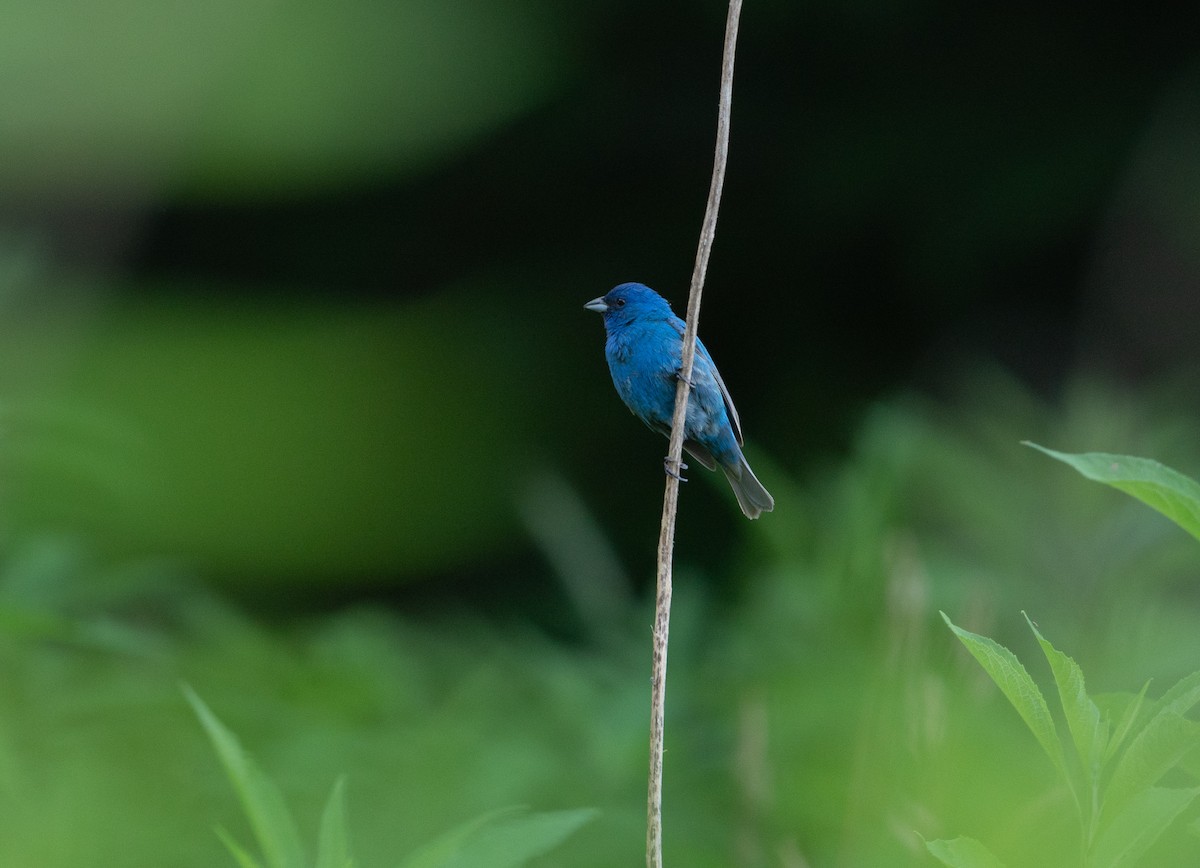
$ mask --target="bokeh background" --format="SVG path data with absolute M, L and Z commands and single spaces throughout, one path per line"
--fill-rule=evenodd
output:
M 212 826 L 250 838 L 233 794 L 179 688 L 188 682 L 241 737 L 311 831 L 333 779 L 346 773 L 355 846 L 364 866 L 392 864 L 447 829 L 501 807 L 599 808 L 598 818 L 538 865 L 609 866 L 641 860 L 653 574 L 665 445 L 619 405 L 603 362 L 601 323 L 581 305 L 626 279 L 650 283 L 683 310 L 710 175 L 724 6 L 720 3 L 296 0 L 254 4 L 0 0 L 0 809 L 0 865 L 232 865 Z M 779 506 L 753 525 L 742 518 L 722 480 L 697 470 L 682 493 L 669 696 L 665 824 L 668 861 L 687 866 L 928 866 L 920 838 L 974 834 L 1017 864 L 1052 864 L 1062 800 L 1031 737 L 941 623 L 938 610 L 1011 646 L 1042 677 L 1021 609 L 1104 690 L 1134 690 L 1200 669 L 1200 550 L 1165 520 L 1018 444 L 1141 454 L 1200 475 L 1196 341 L 1200 317 L 1200 56 L 1195 12 L 1118 3 L 763 3 L 746 4 L 739 43 L 729 170 L 700 326 L 744 418 L 750 459 Z M 1189 864 L 1184 834 L 1163 841 L 1151 864 Z

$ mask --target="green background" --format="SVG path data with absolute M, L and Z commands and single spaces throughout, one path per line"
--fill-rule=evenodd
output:
M 449 828 L 502 807 L 599 808 L 598 817 L 538 865 L 608 866 L 642 859 L 652 585 L 665 445 L 619 405 L 603 362 L 601 323 L 581 305 L 622 280 L 644 280 L 683 308 L 710 172 L 724 6 L 717 3 L 386 2 L 162 3 L 0 1 L 0 655 L 0 866 L 232 865 L 212 826 L 251 836 L 179 683 L 190 683 L 279 783 L 310 841 L 331 782 L 345 772 L 353 840 L 363 866 L 392 864 Z M 933 865 L 920 840 L 972 834 L 1014 864 L 1053 864 L 1065 834 L 1053 818 L 1065 796 L 1018 719 L 942 624 L 938 610 L 1036 660 L 1021 609 L 1084 668 L 1093 691 L 1156 690 L 1200 666 L 1196 544 L 1159 516 L 1018 444 L 1145 455 L 1200 475 L 1195 354 L 1198 221 L 1196 15 L 1113 3 L 1004 6 L 753 2 L 743 12 L 728 176 L 700 325 L 744 420 L 750 460 L 779 505 L 755 524 L 743 520 L 722 480 L 697 470 L 682 492 L 668 710 L 665 822 L 668 863 L 694 866 Z M 1146 863 L 1185 866 L 1196 840 L 1181 826 Z

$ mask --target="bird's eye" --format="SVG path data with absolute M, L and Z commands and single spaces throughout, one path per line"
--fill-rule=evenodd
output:
M 615 304 L 618 307 L 623 307 L 625 304 L 625 299 L 621 298 L 616 299 Z

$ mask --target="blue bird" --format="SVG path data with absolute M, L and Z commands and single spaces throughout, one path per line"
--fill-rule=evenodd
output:
M 605 353 L 616 390 L 631 412 L 651 428 L 669 438 L 682 355 L 682 338 L 686 324 L 673 313 L 667 301 L 647 286 L 637 283 L 624 283 L 586 304 L 585 308 L 602 314 L 606 333 Z M 703 343 L 697 339 L 684 432 L 686 451 L 711 471 L 721 467 L 745 515 L 752 520 L 774 509 L 774 499 L 755 477 L 740 448 L 743 442 L 739 418 L 723 380 Z

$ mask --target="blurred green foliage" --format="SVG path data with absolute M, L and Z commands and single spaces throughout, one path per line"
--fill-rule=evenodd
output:
M 513 471 L 522 466 L 530 380 L 500 334 L 486 325 L 495 302 L 466 289 L 399 310 L 314 304 L 286 308 L 246 302 L 235 310 L 203 303 L 123 306 L 113 309 L 81 339 L 67 310 L 12 317 L 0 329 L 0 391 L 10 396 L 2 410 L 6 432 L 0 462 L 3 468 L 8 532 L 18 536 L 64 526 L 101 543 L 112 556 L 167 552 L 218 575 L 251 576 L 259 583 L 318 579 L 333 573 L 367 576 L 404 564 L 409 570 L 455 565 L 484 549 L 503 550 L 512 531 Z
M 389 865 L 493 812 L 525 804 L 533 816 L 594 808 L 599 815 L 540 864 L 602 868 L 642 859 L 650 571 L 663 446 L 621 411 L 604 373 L 599 328 L 577 306 L 621 279 L 645 279 L 679 302 L 708 178 L 721 5 L 367 0 L 166 6 L 140 0 L 0 1 L 0 600 L 0 866 L 229 865 L 214 825 L 242 843 L 253 837 L 178 683 L 190 683 L 278 785 L 301 830 L 318 830 L 332 784 L 345 776 L 349 842 L 362 866 Z M 947 635 L 937 611 L 1033 660 L 1038 650 L 1015 613 L 1025 609 L 1081 663 L 1092 690 L 1114 693 L 1193 672 L 1200 653 L 1195 543 L 1164 520 L 1017 445 L 1150 454 L 1194 475 L 1199 464 L 1195 363 L 1195 27 L 1147 6 L 961 8 L 943 3 L 865 5 L 758 3 L 743 18 L 730 172 L 702 327 L 746 419 L 752 459 L 780 503 L 768 521 L 741 523 L 720 481 L 698 474 L 683 501 L 669 699 L 665 829 L 668 860 L 686 866 L 929 866 L 923 842 L 968 832 L 1004 854 L 1050 852 L 1072 807 L 1001 696 Z M 1189 865 L 1191 840 L 1162 840 L 1148 864 Z
M 1161 847 L 1153 863 L 1142 861 L 1200 793 L 1195 776 L 1189 774 L 1183 759 L 1200 751 L 1200 726 L 1185 717 L 1200 701 L 1200 671 L 1184 677 L 1155 701 L 1145 702 L 1148 682 L 1139 693 L 1112 694 L 1100 700 L 1087 692 L 1083 672 L 1074 660 L 1054 647 L 1030 620 L 1029 624 L 1051 668 L 1065 725 L 1060 731 L 1046 697 L 1015 654 L 992 640 L 954 625 L 943 613 L 947 624 L 1009 700 L 1048 757 L 1073 802 L 1077 827 L 1058 839 L 1044 831 L 1046 823 L 1040 817 L 1021 848 L 1007 857 L 1019 864 L 1037 863 L 1125 868 L 1146 864 L 1183 864 L 1184 855 L 1195 848 L 1194 840 L 1167 851 L 1173 855 L 1166 861 Z M 927 842 L 929 851 L 950 868 L 999 868 L 1003 863 L 978 840 L 962 838 Z M 988 795 L 980 789 L 974 796 L 985 803 Z M 1165 779 L 1171 781 L 1170 786 L 1158 786 Z
M 507 6 L 470 0 L 447 5 L 426 0 L 259 3 L 220 2 L 168 7 L 146 0 L 64 3 L 53 6 L 22 0 L 0 3 L 0 109 L 5 133 L 0 150 L 0 188 L 16 196 L 128 195 L 132 189 L 163 188 L 194 194 L 252 196 L 343 184 L 430 163 L 542 101 L 561 85 L 570 61 L 561 49 L 571 30 L 563 10 L 542 2 Z
M 1070 817 L 1068 802 L 1001 697 L 940 627 L 939 607 L 1030 657 L 1037 650 L 1012 614 L 1025 607 L 1075 651 L 1096 691 L 1131 689 L 1151 677 L 1170 680 L 1189 671 L 1198 655 L 1194 541 L 1127 497 L 1088 483 L 1017 443 L 1025 433 L 1063 446 L 1111 441 L 1134 428 L 1139 452 L 1154 445 L 1180 467 L 1196 462 L 1194 428 L 1144 402 L 1081 382 L 1059 408 L 1049 408 L 994 375 L 980 376 L 953 406 L 902 398 L 876 407 L 849 458 L 796 488 L 781 478 L 779 521 L 757 523 L 736 557 L 734 598 L 713 594 L 684 556 L 677 587 L 668 711 L 666 849 L 673 861 L 693 865 L 929 865 L 921 842 L 967 830 L 1004 852 L 1037 852 L 1029 814 Z M 277 625 L 250 620 L 162 561 L 111 561 L 77 540 L 48 538 L 11 551 L 0 581 L 0 862 L 51 867 L 94 862 L 135 866 L 228 864 L 212 825 L 249 839 L 215 757 L 177 689 L 182 678 L 198 691 L 280 785 L 301 829 L 315 829 L 332 782 L 345 773 L 353 848 L 363 865 L 392 864 L 441 832 L 497 808 L 525 803 L 536 811 L 596 807 L 600 814 L 543 864 L 605 867 L 642 858 L 649 603 L 612 596 L 609 620 L 587 640 L 564 644 L 525 627 L 464 614 L 414 620 L 366 604 Z M 525 496 L 553 498 L 541 533 L 553 535 L 556 511 L 572 540 L 585 533 L 555 487 L 543 485 Z M 1153 852 L 1147 864 L 1182 865 L 1178 839 Z M 1051 823 L 1040 831 L 1056 841 L 1065 833 Z
M 438 837 L 404 860 L 400 868 L 466 868 L 484 864 L 501 868 L 514 868 L 553 848 L 595 815 L 593 810 L 581 809 L 531 815 L 515 810 L 489 812 Z M 183 690 L 209 736 L 252 827 L 263 862 L 221 828 L 218 833 L 242 868 L 295 868 L 309 866 L 303 840 L 277 786 L 257 766 L 240 742 L 189 687 Z M 347 819 L 344 778 L 337 779 L 321 816 L 315 868 L 353 868 L 355 863 Z

